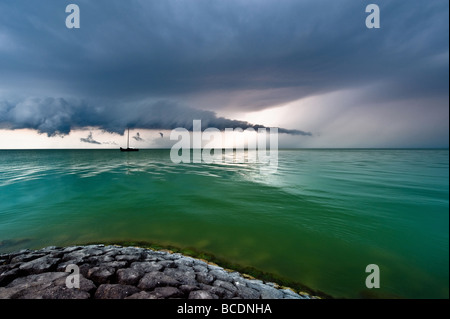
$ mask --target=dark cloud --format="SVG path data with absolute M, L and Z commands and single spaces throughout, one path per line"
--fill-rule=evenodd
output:
M 64 23 L 66 17 L 65 6 L 72 1 L 48 0 L 36 6 L 27 1 L 3 0 L 0 4 L 0 100 L 10 102 L 0 102 L 0 125 L 13 128 L 26 127 L 50 134 L 66 134 L 71 128 L 92 126 L 115 132 L 123 132 L 124 127 L 167 129 L 192 125 L 192 118 L 200 118 L 209 126 L 217 127 L 254 126 L 248 123 L 219 117 L 212 111 L 257 111 L 313 96 L 336 91 L 363 88 L 368 100 L 388 103 L 393 100 L 402 102 L 399 107 L 408 113 L 410 99 L 448 101 L 449 69 L 448 58 L 449 36 L 449 1 L 401 1 L 377 0 L 381 10 L 381 29 L 370 30 L 365 27 L 365 7 L 372 1 L 336 0 L 233 0 L 97 1 L 77 0 L 81 13 L 81 28 L 77 30 L 66 29 Z M 442 103 L 433 106 L 434 111 L 446 114 L 448 106 Z M 286 133 L 304 135 L 302 130 L 285 130 Z M 30 96 L 42 97 L 33 102 Z
M 138 132 L 137 131 L 136 136 L 133 136 L 133 140 L 134 139 L 137 141 L 144 141 L 144 139 L 140 137 L 140 133 Z
M 12 129 L 30 128 L 51 136 L 68 134 L 72 129 L 94 127 L 110 132 L 122 134 L 128 128 L 154 129 L 158 130 L 163 129 L 169 130 L 181 127 L 189 130 L 193 130 L 193 120 L 202 120 L 202 129 L 213 127 L 222 130 L 229 128 L 264 128 L 264 126 L 252 124 L 245 121 L 233 120 L 222 117 L 217 117 L 215 112 L 195 109 L 184 107 L 172 102 L 166 101 L 114 104 L 110 102 L 106 105 L 91 105 L 84 101 L 49 98 L 32 98 L 14 103 L 7 101 L 0 102 L 0 127 Z M 310 136 L 311 133 L 298 130 L 292 130 L 284 128 L 279 128 L 279 133 Z M 89 143 L 93 142 L 91 133 L 88 138 L 81 141 Z M 143 140 L 138 133 L 134 138 L 138 140 Z
M 91 131 L 88 136 L 86 137 L 88 138 L 80 138 L 80 141 L 85 143 L 96 144 L 103 144 L 93 139 L 93 136 Z

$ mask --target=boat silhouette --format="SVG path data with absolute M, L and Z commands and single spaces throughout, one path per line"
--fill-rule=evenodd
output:
M 139 149 L 137 148 L 130 148 L 129 145 L 129 127 L 128 129 L 128 133 L 127 144 L 127 148 L 124 148 L 120 147 L 120 151 L 123 152 L 132 152 L 139 151 Z

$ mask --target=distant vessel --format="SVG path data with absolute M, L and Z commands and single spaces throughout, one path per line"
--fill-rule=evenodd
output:
M 139 149 L 137 148 L 130 148 L 129 145 L 129 129 L 128 127 L 128 132 L 127 147 L 126 149 L 121 147 L 120 146 L 120 151 L 122 152 L 126 152 L 139 151 Z

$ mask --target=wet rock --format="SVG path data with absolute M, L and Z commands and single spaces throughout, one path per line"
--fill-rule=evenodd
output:
M 95 267 L 91 269 L 90 268 L 87 274 L 87 278 L 91 279 L 93 281 L 98 284 L 104 284 L 109 283 L 111 279 L 115 272 L 115 270 L 111 268 L 99 267 Z
M 182 297 L 183 295 L 183 293 L 178 289 L 174 287 L 167 286 L 165 287 L 158 287 L 154 289 L 154 293 L 158 294 L 159 295 L 163 298 L 175 298 Z
M 234 285 L 229 282 L 224 281 L 220 280 L 216 280 L 215 282 L 214 280 L 213 286 L 214 286 L 226 289 L 230 291 L 231 292 L 235 292 L 237 289 Z
M 56 269 L 56 265 L 61 260 L 58 258 L 53 258 L 45 256 L 38 258 L 28 262 L 22 264 L 19 268 L 20 270 L 30 274 L 37 274 L 45 272 L 50 271 L 54 268 Z
M 228 281 L 231 282 L 232 280 L 232 279 L 228 273 L 226 271 L 218 269 L 214 269 L 214 270 L 209 271 L 210 276 L 211 275 L 218 280 L 224 281 Z
M 198 291 L 194 291 L 190 292 L 188 299 L 214 299 L 212 294 L 210 292 L 202 290 L 196 290 Z
M 20 272 L 21 271 L 17 268 L 16 268 L 9 270 L 5 270 L 4 272 L 0 273 L 0 286 L 5 286 L 15 279 L 16 278 L 17 278 Z
M 231 299 L 235 298 L 252 299 L 284 299 L 314 298 L 314 296 L 298 294 L 291 290 L 281 287 L 274 283 L 265 283 L 261 280 L 247 279 L 237 272 L 230 272 L 219 266 L 179 254 L 173 254 L 166 251 L 156 251 L 140 248 L 97 245 L 77 246 L 63 248 L 49 247 L 36 251 L 24 250 L 14 253 L 0 255 L 0 299 L 84 299 L 88 298 L 111 299 L 154 299 L 177 298 L 204 299 Z M 78 265 L 79 269 L 80 289 L 68 288 L 65 283 L 69 273 L 65 271 L 70 264 Z
M 77 289 L 73 289 L 62 286 L 53 286 L 55 287 L 50 287 L 40 292 L 42 299 L 89 299 L 91 296 L 88 292 Z M 28 299 L 30 298 L 25 298 Z
M 196 278 L 198 282 L 209 285 L 213 283 L 214 279 L 214 278 L 211 274 L 205 273 L 197 273 Z
M 160 297 L 160 296 L 153 292 L 152 292 L 140 291 L 142 292 L 136 293 L 130 296 L 125 298 L 126 299 L 159 299 Z
M 261 297 L 261 293 L 258 291 L 254 289 L 248 287 L 242 286 L 238 286 L 237 292 L 238 296 L 242 298 L 243 299 L 258 299 Z
M 281 299 L 284 297 L 283 292 L 271 286 L 270 286 L 264 285 L 266 286 L 261 286 L 260 292 L 261 294 L 261 299 Z
M 145 261 L 143 262 L 134 262 L 131 264 L 131 268 L 136 270 L 139 271 L 147 273 L 149 272 L 156 271 L 160 271 L 165 267 L 159 263 L 152 261 Z
M 165 269 L 164 270 L 164 274 L 176 280 L 181 284 L 188 285 L 195 285 L 197 282 L 195 278 L 195 274 L 192 268 L 186 268 L 189 270 L 185 271 L 184 269 L 180 270 L 180 269 L 167 268 Z
M 144 273 L 143 271 L 135 270 L 137 269 L 128 268 L 126 269 L 119 269 L 117 272 L 117 279 L 119 284 L 128 285 L 134 285 L 138 284 L 139 280 L 143 277 Z
M 145 274 L 143 278 L 139 281 L 138 288 L 145 290 L 152 290 L 157 287 L 162 286 L 177 286 L 181 284 L 177 281 L 177 280 L 162 273 L 158 272 L 151 272 L 146 274 Z
M 95 298 L 98 299 L 123 299 L 136 293 L 140 292 L 140 290 L 134 286 L 129 285 L 111 284 L 101 284 L 97 289 L 95 293 Z
M 199 289 L 197 285 L 182 285 L 178 287 L 185 295 L 189 295 L 190 292 L 196 290 L 198 290 Z

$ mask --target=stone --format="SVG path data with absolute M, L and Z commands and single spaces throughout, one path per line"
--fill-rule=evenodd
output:
M 0 286 L 5 286 L 15 279 L 16 278 L 17 278 L 20 272 L 21 271 L 17 268 L 13 268 L 15 269 L 8 270 L 0 274 Z
M 265 285 L 267 286 L 261 286 L 261 290 L 260 291 L 261 295 L 261 299 L 283 299 L 284 296 L 282 292 L 279 290 L 273 287 L 269 286 Z
M 143 262 L 134 262 L 131 264 L 131 268 L 133 269 L 147 273 L 147 272 L 158 271 L 162 270 L 164 267 L 160 264 L 156 262 L 152 261 L 145 261 Z
M 258 291 L 254 289 L 247 287 L 243 286 L 239 286 L 238 289 L 238 293 L 237 291 L 238 296 L 244 299 L 258 299 L 261 297 L 261 293 Z
M 181 257 L 174 261 L 177 266 L 181 265 L 189 267 L 192 267 L 194 264 L 194 259 L 190 257 Z
M 154 289 L 154 291 L 155 293 L 160 295 L 163 298 L 173 298 L 182 297 L 183 295 L 183 293 L 178 289 L 174 287 L 167 286 L 165 287 L 158 287 Z
M 157 287 L 160 286 L 177 286 L 181 284 L 177 281 L 177 280 L 159 272 L 152 272 L 145 274 L 143 278 L 139 281 L 138 288 L 145 290 L 152 290 Z
M 31 253 L 29 254 L 24 254 L 18 255 L 14 257 L 10 260 L 10 264 L 14 264 L 15 263 L 32 261 L 33 260 L 42 257 L 46 255 L 45 253 Z
M 218 280 L 231 282 L 232 280 L 232 279 L 226 271 L 218 269 L 217 269 L 209 271 L 210 276 L 211 275 L 215 277 L 214 278 L 218 279 Z
M 139 292 L 140 290 L 134 286 L 129 285 L 111 284 L 101 284 L 97 289 L 95 293 L 95 299 L 123 299 L 134 294 Z
M 226 289 L 232 292 L 235 292 L 237 289 L 234 285 L 229 282 L 224 281 L 220 280 L 216 280 L 215 282 L 214 280 L 213 286 L 214 286 Z
M 54 287 L 50 287 L 40 292 L 42 299 L 88 299 L 91 297 L 89 293 L 85 291 L 77 289 L 73 289 L 61 286 L 56 286 Z
M 246 285 L 249 287 L 258 291 L 260 291 L 264 285 L 263 281 L 255 279 L 249 279 L 251 280 L 246 280 Z
M 289 289 L 281 289 L 283 290 L 279 290 L 284 293 L 284 299 L 303 299 L 303 297 L 293 291 Z
M 43 299 L 42 293 L 47 288 L 55 286 L 54 281 L 62 277 L 67 276 L 67 273 L 55 272 L 48 272 L 46 273 L 31 275 L 24 277 L 20 277 L 14 280 L 5 287 L 0 287 L 0 299 Z
M 82 263 L 86 257 L 91 257 L 83 250 L 76 250 L 66 254 L 62 257 L 62 261 L 75 261 L 76 264 Z
M 160 296 L 153 292 L 150 292 L 142 291 L 138 293 L 136 293 L 130 296 L 125 298 L 126 299 L 156 299 L 160 298 Z
M 213 283 L 214 279 L 214 278 L 211 274 L 205 273 L 197 273 L 196 276 L 197 281 L 201 283 L 209 285 Z
M 37 274 L 50 271 L 54 268 L 56 269 L 56 265 L 61 260 L 58 258 L 53 258 L 45 256 L 38 258 L 28 262 L 22 264 L 19 268 L 20 270 L 30 274 Z
M 219 298 L 223 299 L 230 299 L 234 297 L 235 295 L 235 293 L 223 288 L 215 286 L 212 286 L 200 284 L 200 288 L 209 292 L 214 296 L 212 297 L 216 296 L 218 300 Z
M 182 285 L 178 287 L 184 294 L 189 295 L 189 294 L 191 291 L 199 289 L 197 285 Z
M 104 284 L 109 283 L 111 279 L 115 272 L 115 270 L 111 268 L 99 267 L 95 267 L 91 269 L 90 268 L 87 274 L 87 278 L 91 279 L 93 281 L 98 284 Z
M 176 268 L 177 266 L 173 261 L 167 260 L 161 260 L 163 261 L 159 261 L 158 264 L 159 264 L 166 268 Z
M 207 273 L 208 271 L 208 270 L 207 266 L 201 265 L 194 265 L 193 268 L 195 272 L 202 273 Z
M 198 291 L 194 291 L 190 292 L 188 299 L 214 299 L 212 294 L 210 292 L 202 290 L 196 290 Z
M 172 278 L 173 278 L 182 284 L 189 285 L 195 285 L 197 282 L 195 278 L 195 274 L 191 268 L 190 271 L 188 271 L 170 268 L 166 268 L 163 273 Z
M 78 288 L 72 288 L 75 290 L 80 290 L 89 293 L 89 294 L 94 293 L 97 287 L 94 283 L 94 282 L 86 278 L 82 275 L 80 274 L 79 278 L 80 282 L 80 287 Z M 66 287 L 66 280 L 69 273 L 66 273 L 67 276 L 54 280 L 54 284 L 57 286 Z
M 135 254 L 133 255 L 119 255 L 115 256 L 115 260 L 117 261 L 121 261 L 132 262 L 139 261 L 141 259 L 141 255 Z
M 302 293 L 298 294 L 293 290 L 282 287 L 275 283 L 265 283 L 261 280 L 249 279 L 237 272 L 231 272 L 219 266 L 179 254 L 173 254 L 166 251 L 156 251 L 132 247 L 123 247 L 95 245 L 62 248 L 50 247 L 35 251 L 25 250 L 14 253 L 0 255 L 0 299 L 86 299 L 90 298 L 109 299 L 157 299 L 174 298 L 207 299 L 309 299 L 317 297 Z M 64 270 L 71 264 L 78 265 L 80 272 L 80 288 L 68 288 L 65 283 L 69 273 Z
M 125 269 L 121 269 L 117 270 L 117 279 L 119 284 L 128 285 L 136 285 L 142 277 L 143 277 L 144 273 L 143 271 L 139 271 L 135 269 L 129 268 Z

